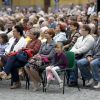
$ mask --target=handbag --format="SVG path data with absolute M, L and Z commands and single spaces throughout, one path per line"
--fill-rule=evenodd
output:
M 48 57 L 43 57 L 41 56 L 43 62 L 45 63 L 49 63 L 49 61 Z
M 84 55 L 85 54 L 76 54 L 75 57 L 77 60 L 82 59 Z
M 17 60 L 18 60 L 25 63 L 26 62 L 28 61 L 28 56 L 26 52 L 25 51 L 21 51 L 17 53 L 19 54 L 16 55 Z

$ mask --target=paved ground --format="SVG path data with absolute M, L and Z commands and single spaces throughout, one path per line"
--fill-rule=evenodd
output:
M 22 82 L 22 87 L 21 89 L 11 90 L 9 88 L 10 81 L 5 80 L 1 81 L 0 82 L 0 100 L 100 100 L 100 90 L 86 89 L 81 88 L 81 92 L 80 90 L 79 92 L 77 88 L 73 88 L 69 87 L 66 86 L 65 93 L 63 96 L 61 89 L 60 91 L 58 85 L 51 85 L 49 89 L 48 91 L 47 89 L 47 93 L 43 93 L 42 91 L 42 87 L 40 90 L 41 91 L 34 92 L 32 91 L 32 87 L 30 87 L 30 90 L 25 90 L 25 82 Z

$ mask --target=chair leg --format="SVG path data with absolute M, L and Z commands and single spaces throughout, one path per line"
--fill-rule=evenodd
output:
M 63 95 L 65 91 L 65 81 L 66 75 L 66 71 L 64 71 L 64 77 L 63 81 L 64 79 L 63 84 Z
M 77 81 L 77 87 L 80 92 L 80 88 L 78 82 L 78 78 Z M 73 71 L 74 73 L 74 75 L 76 75 L 75 71 Z
M 44 92 L 46 92 L 46 87 L 45 89 L 47 82 L 46 72 L 45 71 L 44 78 Z
M 13 81 L 11 76 L 11 87 L 13 85 Z
M 42 79 L 43 91 L 44 92 L 46 92 L 45 86 L 46 84 L 46 72 L 44 70 L 43 74 L 44 72 Z
M 84 78 L 82 78 L 83 82 L 83 86 L 85 86 L 85 82 Z
M 26 87 L 25 88 L 29 90 L 30 83 L 30 79 L 29 79 L 28 75 L 25 70 L 24 70 L 26 82 Z
M 28 75 L 27 78 L 27 88 L 29 91 L 30 81 Z
M 45 92 L 45 77 L 44 75 L 42 82 L 43 88 L 43 92 Z
M 30 90 L 29 89 L 30 83 L 29 77 L 27 77 L 26 82 L 26 89 Z
M 44 78 L 45 74 L 43 77 L 42 73 L 40 74 L 39 75 L 42 81 L 43 91 L 44 92 L 45 83 Z
M 67 85 L 69 85 L 69 81 L 70 71 L 67 71 L 66 73 Z

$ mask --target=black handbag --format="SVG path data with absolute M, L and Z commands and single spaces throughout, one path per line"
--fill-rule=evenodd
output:
M 76 54 L 75 57 L 77 60 L 82 59 L 84 56 L 84 54 Z

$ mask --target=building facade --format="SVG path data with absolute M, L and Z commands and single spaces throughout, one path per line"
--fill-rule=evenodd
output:
M 5 3 L 3 2 L 8 2 L 9 6 L 12 2 L 13 7 L 14 6 L 31 6 L 38 5 L 44 7 L 45 1 L 50 1 L 48 0 L 0 0 L 0 6 L 1 6 Z M 73 0 L 59 0 L 59 5 L 72 4 L 70 3 L 78 4 L 82 3 L 82 4 L 87 2 L 89 0 L 74 0 L 74 3 Z M 53 4 L 54 6 L 54 0 L 50 0 L 52 6 Z

